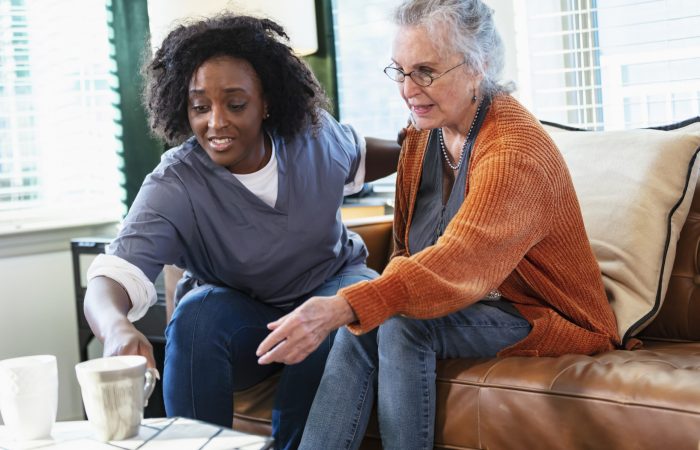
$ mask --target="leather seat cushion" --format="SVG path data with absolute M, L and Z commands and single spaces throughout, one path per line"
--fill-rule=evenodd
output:
M 501 449 L 526 448 L 550 449 L 571 448 L 696 448 L 700 439 L 700 343 L 675 343 L 647 342 L 643 350 L 629 351 L 618 350 L 593 356 L 569 355 L 557 358 L 505 358 L 476 361 L 455 360 L 441 361 L 438 372 L 438 412 L 436 431 L 436 446 L 448 445 L 452 448 L 478 448 Z
M 519 357 L 478 360 L 445 360 L 439 362 L 437 380 L 436 448 L 480 449 L 547 448 L 697 448 L 700 441 L 700 343 L 670 343 L 647 341 L 644 349 L 633 351 L 618 350 L 593 356 L 569 355 L 557 358 L 533 358 Z M 235 427 L 248 432 L 269 433 L 270 416 L 277 377 L 235 396 Z M 376 427 L 373 423 L 368 433 L 376 436 Z

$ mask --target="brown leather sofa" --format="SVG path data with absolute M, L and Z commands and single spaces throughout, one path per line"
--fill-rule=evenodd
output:
M 537 358 L 519 357 L 469 360 L 465 359 L 439 361 L 437 376 L 438 388 L 435 449 L 700 449 L 700 185 L 697 185 L 689 216 L 681 233 L 671 279 L 663 307 L 654 321 L 639 337 L 643 342 L 643 348 L 635 350 L 618 350 L 594 356 L 568 355 L 556 358 L 542 357 Z M 269 435 L 272 399 L 276 381 L 274 377 L 250 390 L 234 394 L 234 428 Z M 347 225 L 363 236 L 370 252 L 369 265 L 381 272 L 388 259 L 392 233 L 391 216 L 353 221 Z M 376 423 L 372 423 L 363 444 L 364 449 L 381 448 Z

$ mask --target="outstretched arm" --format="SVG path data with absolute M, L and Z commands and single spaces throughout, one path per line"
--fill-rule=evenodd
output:
M 365 182 L 371 182 L 389 175 L 396 171 L 401 147 L 396 141 L 366 137 L 366 161 L 365 165 L 366 169 Z
M 104 343 L 104 356 L 125 355 L 134 354 L 146 357 L 148 367 L 156 368 L 152 346 L 143 334 L 139 332 L 127 318 L 128 311 L 132 308 L 132 304 L 127 293 L 121 285 L 112 279 L 104 276 L 98 276 L 89 281 L 85 297 L 84 312 L 91 329 L 97 338 Z

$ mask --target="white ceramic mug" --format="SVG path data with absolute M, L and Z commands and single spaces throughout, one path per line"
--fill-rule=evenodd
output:
M 75 366 L 76 374 L 81 387 L 83 402 L 88 418 L 98 439 L 105 441 L 126 439 L 137 434 L 143 415 L 143 410 L 155 386 L 157 372 L 153 369 L 146 369 L 146 357 L 135 355 L 119 356 L 100 358 L 80 363 Z
M 56 418 L 58 398 L 58 377 L 56 356 L 52 355 L 35 355 L 4 360 L 0 362 L 0 410 L 5 426 L 15 440 L 31 440 L 49 437 Z

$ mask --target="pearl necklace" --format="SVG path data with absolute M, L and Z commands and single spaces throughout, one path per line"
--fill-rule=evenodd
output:
M 477 106 L 474 118 L 471 124 L 463 144 L 459 159 L 456 165 L 452 164 L 445 145 L 443 135 L 442 128 L 438 128 L 438 135 L 441 149 L 448 166 L 453 170 L 459 170 L 462 164 L 464 157 L 466 148 L 470 139 L 473 130 L 478 117 L 481 105 L 481 100 Z

